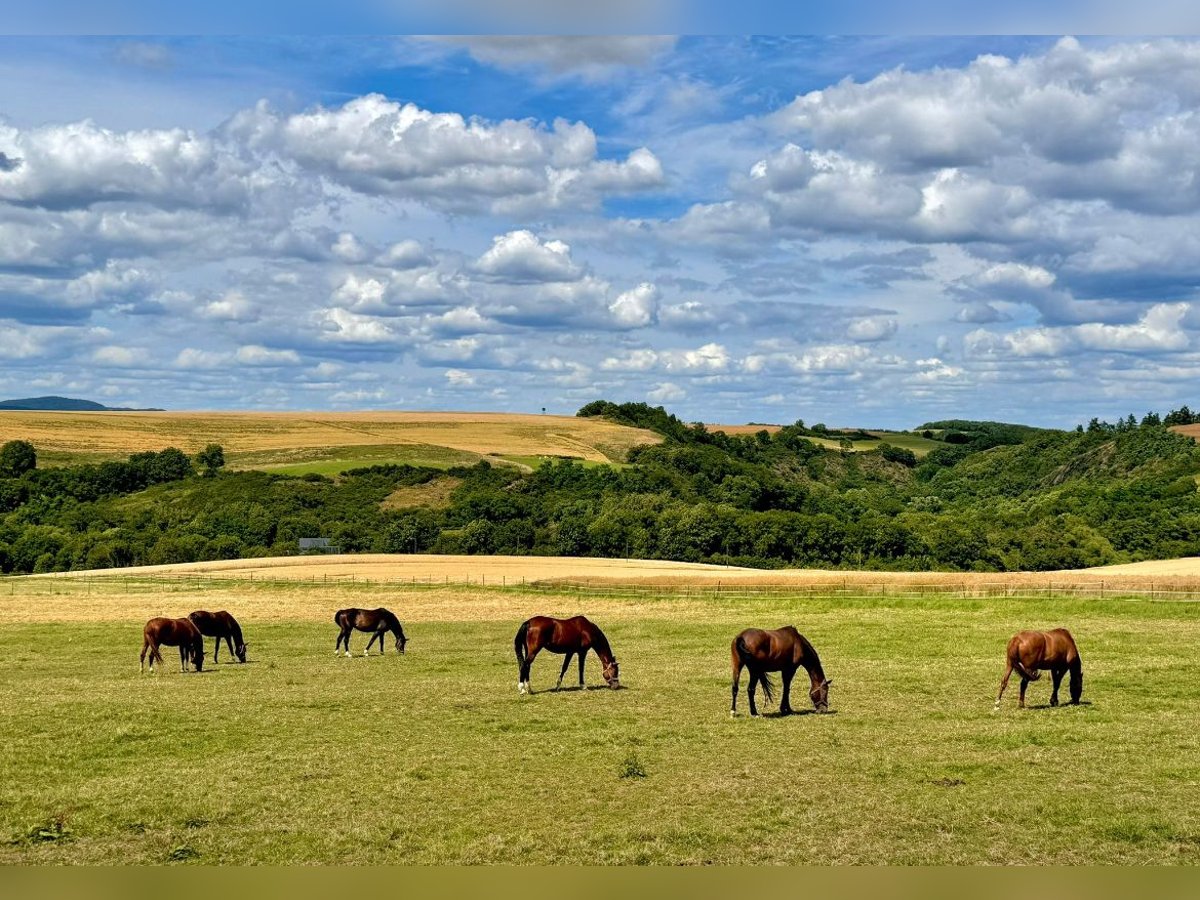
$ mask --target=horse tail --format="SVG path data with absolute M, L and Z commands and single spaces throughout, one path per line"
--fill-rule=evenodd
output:
M 1041 671 L 1030 671 L 1025 668 L 1018 657 L 1011 660 L 1013 668 L 1021 678 L 1031 681 L 1036 681 L 1040 679 L 1041 675 Z
M 523 666 L 526 658 L 526 642 L 529 625 L 529 620 L 525 620 L 520 626 L 514 638 L 514 649 L 519 666 Z
M 757 674 L 762 686 L 764 694 L 768 702 L 773 702 L 774 696 L 774 686 L 769 674 L 765 672 L 755 673 L 752 667 L 753 660 L 743 635 L 739 635 L 735 642 L 735 648 L 743 666 L 750 670 L 752 675 Z

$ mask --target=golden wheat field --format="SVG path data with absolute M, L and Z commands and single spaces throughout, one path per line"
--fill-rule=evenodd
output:
M 657 560 L 523 556 L 465 556 L 418 554 L 341 554 L 246 559 L 85 571 L 23 577 L 29 579 L 121 577 L 250 579 L 255 578 L 276 581 L 337 582 L 355 580 L 363 582 L 501 586 L 571 584 L 584 587 L 705 588 L 709 589 L 794 588 L 805 591 L 819 588 L 894 591 L 930 589 L 985 593 L 1063 591 L 1200 591 L 1200 558 L 1144 562 L 1091 569 L 1048 572 L 974 573 L 857 571 L 804 569 L 770 570 Z
M 622 461 L 630 447 L 662 440 L 655 434 L 599 419 L 530 414 L 438 412 L 83 412 L 7 411 L 0 414 L 0 441 L 27 440 L 37 448 L 40 458 L 48 462 L 85 461 L 87 457 L 113 458 L 147 450 L 159 450 L 172 446 L 191 454 L 211 443 L 221 444 L 231 468 L 256 468 L 330 458 L 331 448 L 342 450 L 357 448 L 363 459 L 387 459 L 390 450 L 452 450 L 446 461 L 469 464 L 481 458 L 560 456 L 601 463 Z

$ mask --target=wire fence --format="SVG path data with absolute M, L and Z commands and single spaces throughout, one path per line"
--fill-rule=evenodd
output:
M 171 593 L 254 588 L 265 590 L 301 589 L 400 590 L 463 589 L 652 600 L 677 598 L 727 601 L 798 597 L 827 599 L 875 597 L 902 600 L 961 599 L 1107 599 L 1133 601 L 1191 603 L 1200 601 L 1200 587 L 1151 582 L 1134 586 L 1120 580 L 959 580 L 943 577 L 929 584 L 895 580 L 874 582 L 848 578 L 797 583 L 747 584 L 735 580 L 687 583 L 625 583 L 608 579 L 536 579 L 482 573 L 474 576 L 468 573 L 372 577 L 354 574 L 276 575 L 251 572 L 244 574 L 112 575 L 9 577 L 0 580 L 0 597 L 121 593 Z

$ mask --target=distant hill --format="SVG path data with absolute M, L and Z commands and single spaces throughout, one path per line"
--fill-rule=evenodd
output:
M 109 407 L 93 401 L 55 396 L 40 397 L 0 401 L 0 410 L 55 411 L 162 411 L 156 408 L 137 409 L 120 407 Z

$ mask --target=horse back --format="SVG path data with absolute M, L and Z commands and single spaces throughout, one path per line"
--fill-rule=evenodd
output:
M 1008 645 L 1008 659 L 1021 663 L 1027 670 L 1042 668 L 1052 668 L 1072 664 L 1079 656 L 1072 634 L 1066 628 L 1058 628 L 1048 631 L 1023 631 L 1013 636 Z
M 194 622 L 189 618 L 174 619 L 163 617 L 156 617 L 149 620 L 144 627 L 144 638 L 156 644 L 165 644 L 171 646 L 180 646 L 193 643 L 201 639 L 201 632 Z

